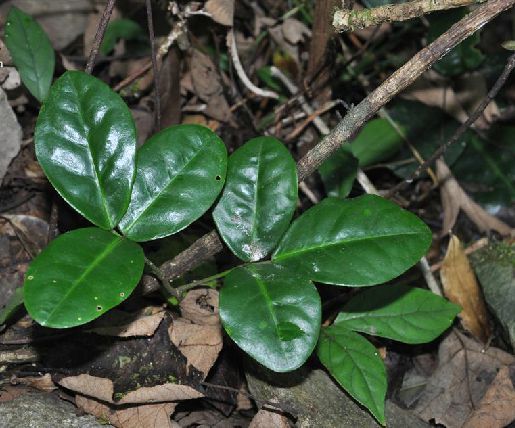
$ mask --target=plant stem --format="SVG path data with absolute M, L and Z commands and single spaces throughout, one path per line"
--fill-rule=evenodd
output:
M 161 269 L 157 266 L 150 260 L 145 256 L 145 263 L 153 275 L 157 278 L 161 285 L 169 295 L 173 296 L 178 297 L 177 290 L 172 287 L 170 283 L 163 275 Z
M 104 10 L 97 29 L 94 40 L 92 48 L 89 56 L 85 70 L 86 73 L 90 74 L 92 73 L 95 62 L 97 56 L 108 24 L 115 4 L 115 0 L 109 0 Z
M 208 277 L 193 281 L 189 283 L 176 287 L 174 290 L 179 296 L 193 288 L 200 285 L 205 284 L 214 280 L 222 278 L 229 274 L 230 272 L 238 266 L 236 266 Z M 244 266 L 245 264 L 239 265 Z

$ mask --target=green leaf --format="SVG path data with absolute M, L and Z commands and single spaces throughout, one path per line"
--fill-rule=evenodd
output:
M 315 281 L 330 284 L 354 286 L 368 286 L 385 282 L 401 274 L 417 262 L 429 248 L 432 236 L 430 230 L 418 217 L 400 208 L 395 204 L 375 195 L 365 195 L 357 198 L 346 200 L 327 198 L 301 215 L 292 225 L 280 243 L 272 258 L 274 262 L 287 266 Z
M 137 152 L 137 171 L 129 207 L 120 224 L 120 228 L 125 235 L 134 241 L 146 241 L 167 236 L 182 230 L 206 212 L 216 199 L 224 184 L 227 166 L 227 154 L 225 146 L 218 136 L 209 129 L 198 125 L 180 125 L 167 128 L 153 136 Z
M 355 139 L 350 144 L 353 155 L 358 159 L 360 167 L 365 167 L 387 159 L 399 151 L 403 143 L 402 138 L 389 122 L 385 119 L 375 119 L 368 122 Z
M 24 287 L 25 305 L 31 317 L 43 326 L 58 328 L 66 328 L 84 324 L 96 318 L 125 300 L 135 288 L 143 272 L 144 260 L 143 251 L 139 245 L 112 233 L 96 228 L 85 228 L 72 231 L 59 236 L 33 260 L 27 272 Z
M 280 141 L 272 137 L 258 137 L 251 140 L 233 153 L 229 159 L 226 185 L 222 196 L 213 213 L 214 220 L 222 237 L 233 253 L 245 261 L 256 261 L 266 256 L 273 250 L 288 227 L 296 207 L 297 195 L 297 176 L 295 162 L 288 150 Z
M 328 196 L 342 198 L 346 198 L 352 189 L 353 183 L 357 175 L 359 164 L 358 159 L 353 155 L 349 144 L 345 144 L 339 149 L 328 159 L 320 166 L 319 171 L 325 189 Z
M 449 140 L 461 124 L 441 109 L 428 106 L 419 102 L 404 100 L 397 100 L 389 106 L 388 112 L 404 133 L 407 139 L 416 149 L 424 159 L 428 159 L 440 146 Z M 399 160 L 391 168 L 395 174 L 406 179 L 410 178 L 420 164 L 413 158 L 413 152 L 404 144 L 395 160 Z M 450 146 L 443 157 L 450 167 L 460 157 L 468 142 L 475 135 L 469 130 L 462 135 L 458 142 Z
M 38 160 L 51 183 L 68 203 L 91 222 L 104 229 L 113 229 L 127 209 L 135 168 L 136 129 L 130 111 L 119 95 L 114 92 L 103 82 L 85 73 L 76 71 L 68 71 L 54 83 L 47 99 L 40 111 L 35 130 L 35 146 Z
M 359 334 L 347 329 L 342 325 L 334 325 L 321 330 L 317 351 L 319 359 L 337 381 L 353 398 L 366 407 L 381 424 L 385 426 L 384 404 L 387 387 L 386 369 L 375 347 Z
M 49 39 L 45 32 L 37 22 L 30 16 L 26 14 L 18 8 L 13 6 L 10 10 L 7 19 L 5 33 L 5 43 L 10 52 L 14 64 L 17 68 L 20 75 L 21 79 L 31 94 L 42 103 L 46 98 L 53 78 L 55 63 L 55 54 Z
M 291 371 L 301 366 L 311 354 L 317 342 L 321 320 L 321 302 L 315 287 L 310 281 L 283 267 L 267 263 L 262 264 L 253 264 L 232 270 L 226 277 L 224 286 L 220 293 L 220 316 L 226 332 L 241 348 L 262 365 L 277 372 Z
M 364 290 L 345 305 L 335 321 L 335 324 L 342 325 L 349 329 L 369 334 L 383 337 L 411 344 L 425 343 L 433 340 L 437 337 L 451 325 L 456 315 L 461 311 L 460 307 L 429 291 L 403 285 L 384 285 Z
M 118 39 L 133 40 L 141 40 L 145 39 L 145 33 L 139 24 L 132 20 L 128 19 L 118 19 L 110 22 L 106 30 L 105 35 L 100 48 L 100 52 L 104 55 L 106 55 L 112 50 L 113 50 Z
M 475 70 L 485 59 L 484 55 L 475 46 L 480 42 L 480 33 L 478 31 L 451 50 L 441 59 L 432 66 L 438 72 L 446 76 L 456 76 L 465 72 Z M 433 41 L 468 13 L 465 7 L 456 9 L 433 13 L 427 16 L 430 26 L 428 36 L 428 44 Z
M 23 287 L 19 287 L 15 289 L 13 294 L 10 298 L 6 305 L 0 310 L 0 326 L 10 319 L 23 304 L 24 299 L 23 294 Z

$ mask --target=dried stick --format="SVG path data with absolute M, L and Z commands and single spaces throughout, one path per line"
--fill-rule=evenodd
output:
M 422 16 L 428 13 L 481 3 L 486 0 L 413 0 L 405 3 L 397 4 L 391 4 L 358 10 L 343 9 L 335 11 L 333 19 L 333 25 L 338 32 L 353 31 L 380 24 L 387 22 L 399 21 L 403 21 Z
M 238 54 L 237 47 L 233 31 L 232 29 L 227 32 L 227 45 L 229 49 L 230 55 L 237 74 L 240 79 L 247 89 L 248 89 L 255 94 L 261 97 L 277 99 L 278 98 L 278 94 L 272 91 L 262 89 L 253 84 L 248 77 L 245 72 L 239 58 Z
M 503 11 L 513 6 L 515 0 L 490 0 L 462 19 L 416 55 L 355 107 L 351 109 L 348 113 L 328 135 L 314 148 L 297 164 L 300 181 L 312 173 L 333 153 L 346 141 L 352 137 L 363 125 L 369 119 L 383 106 L 397 94 L 406 88 L 428 68 L 455 46 L 460 43 Z M 175 278 L 196 267 L 222 250 L 223 246 L 216 231 L 212 231 L 202 237 L 172 260 L 165 263 L 161 266 L 165 271 L 164 278 Z
M 115 4 L 115 0 L 109 0 L 104 10 L 96 32 L 93 44 L 87 63 L 85 70 L 86 73 L 90 74 L 92 73 L 95 62 L 97 56 L 108 24 Z
M 463 124 L 461 124 L 450 139 L 439 147 L 433 154 L 433 155 L 422 163 L 413 173 L 409 178 L 401 182 L 390 190 L 387 197 L 389 197 L 402 190 L 415 179 L 419 177 L 422 172 L 426 169 L 441 156 L 442 156 L 449 147 L 457 142 L 470 127 L 474 124 L 507 81 L 508 78 L 515 67 L 515 54 L 512 54 L 508 60 L 503 71 L 487 94 L 474 111 Z
M 159 82 L 158 69 L 156 49 L 155 36 L 153 22 L 151 0 L 146 0 L 147 21 L 148 25 L 149 36 L 151 44 L 151 52 L 153 73 L 154 87 L 154 99 L 155 121 L 156 129 L 159 130 L 161 129 L 161 114 L 160 97 L 158 88 Z

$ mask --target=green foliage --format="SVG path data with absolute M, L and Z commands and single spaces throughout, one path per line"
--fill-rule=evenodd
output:
M 223 194 L 213 213 L 214 220 L 222 237 L 231 250 L 243 261 L 256 261 L 263 258 L 273 250 L 288 227 L 295 209 L 297 198 L 297 176 L 295 163 L 291 155 L 281 142 L 271 137 L 258 137 L 249 141 L 242 147 L 235 151 L 229 159 L 227 181 Z
M 139 24 L 129 19 L 118 19 L 110 22 L 107 28 L 99 51 L 104 55 L 106 55 L 114 49 L 116 42 L 120 39 L 138 41 L 142 41 L 146 40 L 145 33 Z
M 433 65 L 433 69 L 446 76 L 456 76 L 465 72 L 474 70 L 479 67 L 486 57 L 476 47 L 480 40 L 480 32 L 475 32 L 474 34 L 459 44 Z M 440 12 L 433 13 L 427 16 L 430 26 L 428 36 L 428 42 L 429 44 L 467 14 L 466 8 L 459 8 Z
M 41 27 L 33 18 L 14 6 L 10 10 L 7 19 L 5 33 L 5 43 L 11 54 L 14 64 L 17 68 L 22 81 L 32 95 L 42 103 L 46 98 L 53 78 L 55 63 L 55 54 L 49 39 L 45 32 Z
M 344 201 L 334 198 L 327 198 L 301 215 L 292 225 L 280 243 L 272 258 L 275 262 L 289 267 L 298 272 L 303 272 L 309 279 L 328 284 L 355 286 L 367 286 L 382 283 L 398 276 L 414 264 L 425 254 L 431 242 L 431 232 L 423 222 L 414 215 L 403 210 L 393 203 L 375 195 L 367 195 Z
M 170 127 L 156 134 L 138 150 L 137 157 L 138 161 L 136 175 L 129 207 L 119 226 L 122 232 L 128 237 L 136 241 L 146 241 L 167 236 L 182 230 L 205 213 L 214 202 L 224 185 L 227 166 L 227 155 L 225 145 L 212 131 L 199 125 L 183 125 Z
M 381 424 L 385 425 L 384 404 L 387 386 L 386 370 L 376 348 L 362 336 L 348 329 L 344 325 L 336 324 L 321 330 L 317 353 L 320 360 L 338 382 L 350 395 L 367 408 Z
M 237 344 L 257 361 L 272 370 L 279 372 L 291 371 L 301 366 L 311 354 L 317 342 L 321 320 L 321 305 L 320 298 L 313 284 L 305 278 L 286 268 L 269 263 L 251 265 L 234 269 L 227 276 L 220 294 L 220 316 L 226 331 Z
M 359 165 L 359 161 L 352 153 L 350 144 L 345 144 L 339 149 L 319 167 L 319 172 L 325 189 L 328 196 L 341 198 L 343 199 L 347 197 L 352 189 L 353 183 L 356 178 Z
M 144 257 L 141 247 L 125 238 L 97 228 L 84 228 L 63 234 L 49 244 L 31 264 L 27 272 L 24 288 L 24 297 L 25 305 L 31 317 L 43 326 L 58 328 L 67 328 L 89 322 L 125 300 L 136 286 L 143 271 Z
M 135 166 L 136 130 L 130 111 L 119 95 L 113 91 L 103 82 L 85 73 L 77 71 L 68 71 L 53 84 L 47 100 L 40 111 L 35 130 L 36 155 L 41 166 L 52 184 L 65 200 L 92 223 L 104 229 L 111 229 L 117 225 L 127 208 L 129 201 Z
M 424 343 L 432 341 L 451 325 L 456 315 L 461 311 L 460 307 L 426 290 L 402 285 L 385 285 L 364 290 L 345 305 L 335 321 L 335 325 L 341 325 L 351 330 L 413 344 Z

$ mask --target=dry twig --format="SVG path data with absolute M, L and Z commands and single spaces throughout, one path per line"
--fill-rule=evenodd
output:
M 97 56 L 108 24 L 115 4 L 115 0 L 109 0 L 104 10 L 96 32 L 93 44 L 87 63 L 85 70 L 86 73 L 90 74 L 92 73 L 95 62 Z

